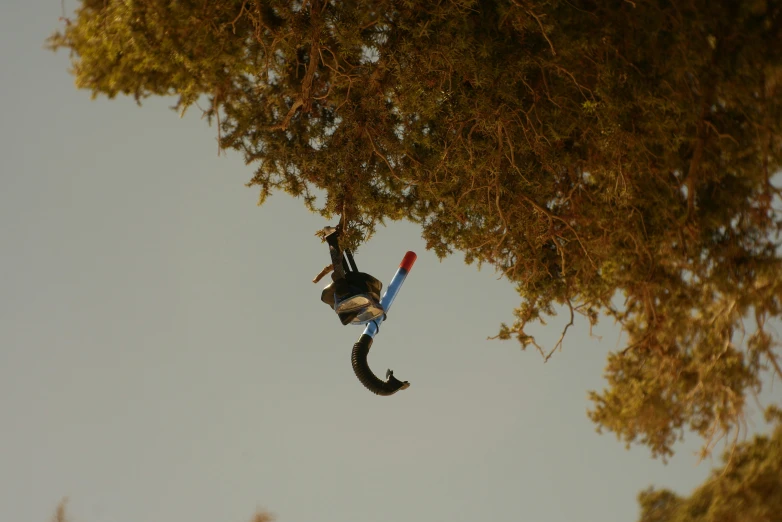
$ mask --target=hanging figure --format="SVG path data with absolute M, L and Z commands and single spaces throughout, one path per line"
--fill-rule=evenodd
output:
M 318 235 L 328 243 L 332 264 L 325 267 L 313 280 L 313 284 L 319 282 L 327 273 L 332 272 L 332 282 L 322 291 L 321 300 L 335 310 L 342 324 L 366 325 L 363 333 L 353 347 L 351 359 L 354 372 L 362 384 L 372 392 L 378 395 L 389 396 L 410 386 L 408 382 L 397 380 L 390 369 L 386 373 L 386 382 L 375 376 L 369 367 L 367 360 L 369 350 L 382 322 L 386 319 L 386 315 L 417 257 L 414 252 L 407 252 L 391 281 L 384 295 L 380 297 L 382 283 L 371 275 L 358 271 L 354 258 L 350 250 L 341 248 L 339 244 L 340 226 L 336 227 L 325 227 Z

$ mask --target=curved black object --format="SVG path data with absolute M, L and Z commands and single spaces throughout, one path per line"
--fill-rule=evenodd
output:
M 401 381 L 393 376 L 393 371 L 389 369 L 386 374 L 387 381 L 383 381 L 375 375 L 369 367 L 367 360 L 368 354 L 373 341 L 373 338 L 366 334 L 362 334 L 358 341 L 354 344 L 351 357 L 352 365 L 355 374 L 359 380 L 368 390 L 377 395 L 386 396 L 392 395 L 398 391 L 408 388 L 410 384 L 406 381 Z

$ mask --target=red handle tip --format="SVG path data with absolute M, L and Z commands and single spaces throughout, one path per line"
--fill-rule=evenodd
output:
M 399 266 L 401 268 L 406 271 L 410 271 L 418 256 L 412 251 L 408 251 L 405 255 L 402 261 Z

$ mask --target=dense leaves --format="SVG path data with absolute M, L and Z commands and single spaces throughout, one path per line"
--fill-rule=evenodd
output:
M 594 323 L 601 313 L 615 318 L 628 335 L 628 345 L 607 361 L 608 389 L 593 394 L 592 420 L 627 441 L 647 444 L 654 455 L 670 456 L 675 440 L 688 428 L 706 437 L 737 427 L 748 394 L 759 391 L 764 370 L 780 372 L 776 340 L 766 322 L 781 315 L 782 268 L 777 250 L 781 222 L 778 208 L 780 191 L 771 180 L 782 162 L 782 0 L 734 2 L 686 1 L 500 0 L 328 0 L 83 0 L 74 18 L 49 40 L 52 48 L 70 48 L 77 85 L 99 95 L 178 95 L 180 111 L 197 103 L 218 125 L 222 147 L 239 150 L 256 169 L 251 184 L 260 187 L 261 201 L 277 189 L 302 197 L 309 207 L 327 217 L 345 216 L 350 225 L 350 244 L 355 247 L 386 219 L 408 219 L 420 224 L 429 246 L 440 256 L 462 251 L 467 262 L 490 263 L 516 285 L 522 300 L 513 324 L 500 327 L 499 338 L 514 338 L 549 355 L 524 328 L 559 309 Z
M 668 490 L 649 489 L 639 495 L 641 510 L 640 522 L 782 522 L 782 416 L 779 411 L 770 410 L 770 416 L 776 416 L 776 428 L 770 436 L 756 436 L 753 441 L 740 444 L 724 454 L 724 468 L 713 471 L 711 477 L 689 497 L 683 498 Z

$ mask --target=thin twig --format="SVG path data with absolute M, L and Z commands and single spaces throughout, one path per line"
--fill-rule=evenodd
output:
M 244 0 L 241 6 L 239 14 L 236 17 L 229 25 L 231 25 L 233 34 L 236 34 L 236 29 L 235 25 L 236 23 L 241 17 L 244 14 L 246 5 L 248 0 Z
M 539 17 L 535 13 L 530 10 L 525 11 L 532 16 L 537 22 L 540 28 L 542 34 L 548 43 L 551 49 L 553 55 L 557 54 L 554 47 L 552 42 L 546 34 L 542 23 Z
M 293 104 L 285 117 L 281 123 L 268 128 L 267 131 L 287 130 L 291 120 L 299 108 L 303 107 L 310 102 L 310 93 L 315 74 L 320 61 L 320 50 L 319 39 L 323 24 L 317 23 L 311 38 L 311 45 L 307 70 L 302 81 L 302 90 L 297 99 Z
M 391 165 L 389 161 L 377 148 L 368 129 L 365 129 L 365 133 L 369 140 L 375 154 L 377 154 L 385 163 L 388 167 L 392 176 L 399 182 L 408 186 L 412 184 L 407 182 L 406 182 L 399 178 L 396 174 L 394 169 Z
M 620 355 L 624 355 L 629 351 L 634 349 L 647 341 L 651 338 L 652 334 L 650 333 L 643 337 L 638 341 L 628 346 L 620 352 Z
M 565 336 L 568 330 L 574 323 L 574 310 L 572 305 L 569 299 L 566 302 L 569 308 L 570 314 L 570 320 L 568 324 L 564 328 L 561 333 L 560 337 L 555 345 L 544 359 L 544 363 L 548 361 L 556 350 L 561 349 Z
M 573 233 L 587 258 L 596 270 L 597 266 L 589 254 L 579 235 L 578 234 L 567 221 L 560 217 L 553 214 L 539 205 L 521 192 L 518 192 L 519 196 L 538 210 L 546 215 L 550 219 L 560 221 L 569 230 Z

